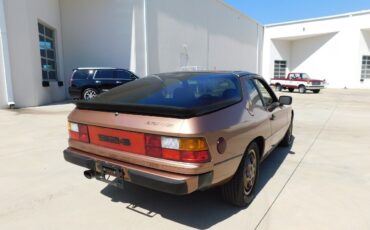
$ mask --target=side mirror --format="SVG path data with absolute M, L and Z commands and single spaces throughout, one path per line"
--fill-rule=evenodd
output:
M 280 106 L 281 105 L 291 105 L 293 100 L 291 96 L 281 96 L 279 99 Z

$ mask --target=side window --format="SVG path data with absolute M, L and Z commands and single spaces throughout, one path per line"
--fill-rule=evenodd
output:
M 110 70 L 98 70 L 95 77 L 97 79 L 113 79 L 114 77 L 114 72 Z
M 246 80 L 245 81 L 245 86 L 246 94 L 250 95 L 249 96 L 250 101 L 252 108 L 256 107 L 257 106 L 263 107 L 263 103 L 259 93 L 254 83 L 253 84 L 253 80 L 248 80 L 250 79 Z
M 283 60 L 275 60 L 274 63 L 274 78 L 284 78 L 286 77 L 287 61 Z
M 265 106 L 270 106 L 274 101 L 273 97 L 270 93 L 266 87 L 260 80 L 256 79 L 252 80 L 254 81 L 256 85 L 260 92 L 264 102 Z
M 128 80 L 132 80 L 131 74 L 129 72 L 122 70 L 118 70 L 116 71 L 115 72 L 115 78 L 119 79 Z
M 77 80 L 82 80 L 87 79 L 94 74 L 94 71 L 92 70 L 75 70 L 73 73 L 72 79 Z

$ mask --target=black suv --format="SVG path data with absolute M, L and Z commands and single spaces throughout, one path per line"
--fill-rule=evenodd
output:
M 99 94 L 121 85 L 132 81 L 138 79 L 136 75 L 129 71 L 124 69 L 112 68 L 80 68 L 73 70 L 69 91 L 70 96 L 75 99 L 83 99 L 88 100 L 93 98 Z

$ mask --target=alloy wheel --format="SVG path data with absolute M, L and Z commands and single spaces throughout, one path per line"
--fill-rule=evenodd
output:
M 255 150 L 251 149 L 248 154 L 246 160 L 246 165 L 244 175 L 244 194 L 248 196 L 252 191 L 254 187 L 256 179 L 257 169 L 257 156 Z
M 90 89 L 87 89 L 84 93 L 84 99 L 86 100 L 90 100 L 96 97 L 97 95 L 97 94 L 94 90 Z

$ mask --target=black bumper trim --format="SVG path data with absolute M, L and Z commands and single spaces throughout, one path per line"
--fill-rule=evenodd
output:
M 184 195 L 189 193 L 188 186 L 186 181 L 176 180 L 171 179 L 150 174 L 135 170 L 129 169 L 128 172 L 130 178 L 130 182 L 134 184 L 162 192 L 178 195 Z M 69 162 L 76 165 L 90 169 L 96 171 L 96 162 L 92 159 L 75 153 L 68 149 L 64 151 L 64 159 Z M 204 189 L 210 186 L 213 178 L 213 172 L 202 174 L 203 175 L 198 175 L 198 189 Z
M 148 188 L 159 191 L 177 195 L 184 195 L 188 193 L 188 187 L 186 182 L 184 181 L 179 181 L 148 174 L 139 171 L 133 170 L 129 170 L 128 172 L 132 183 Z
M 87 157 L 82 156 L 74 153 L 68 150 L 64 150 L 64 159 L 69 162 L 76 165 L 93 170 L 95 170 L 95 161 Z

